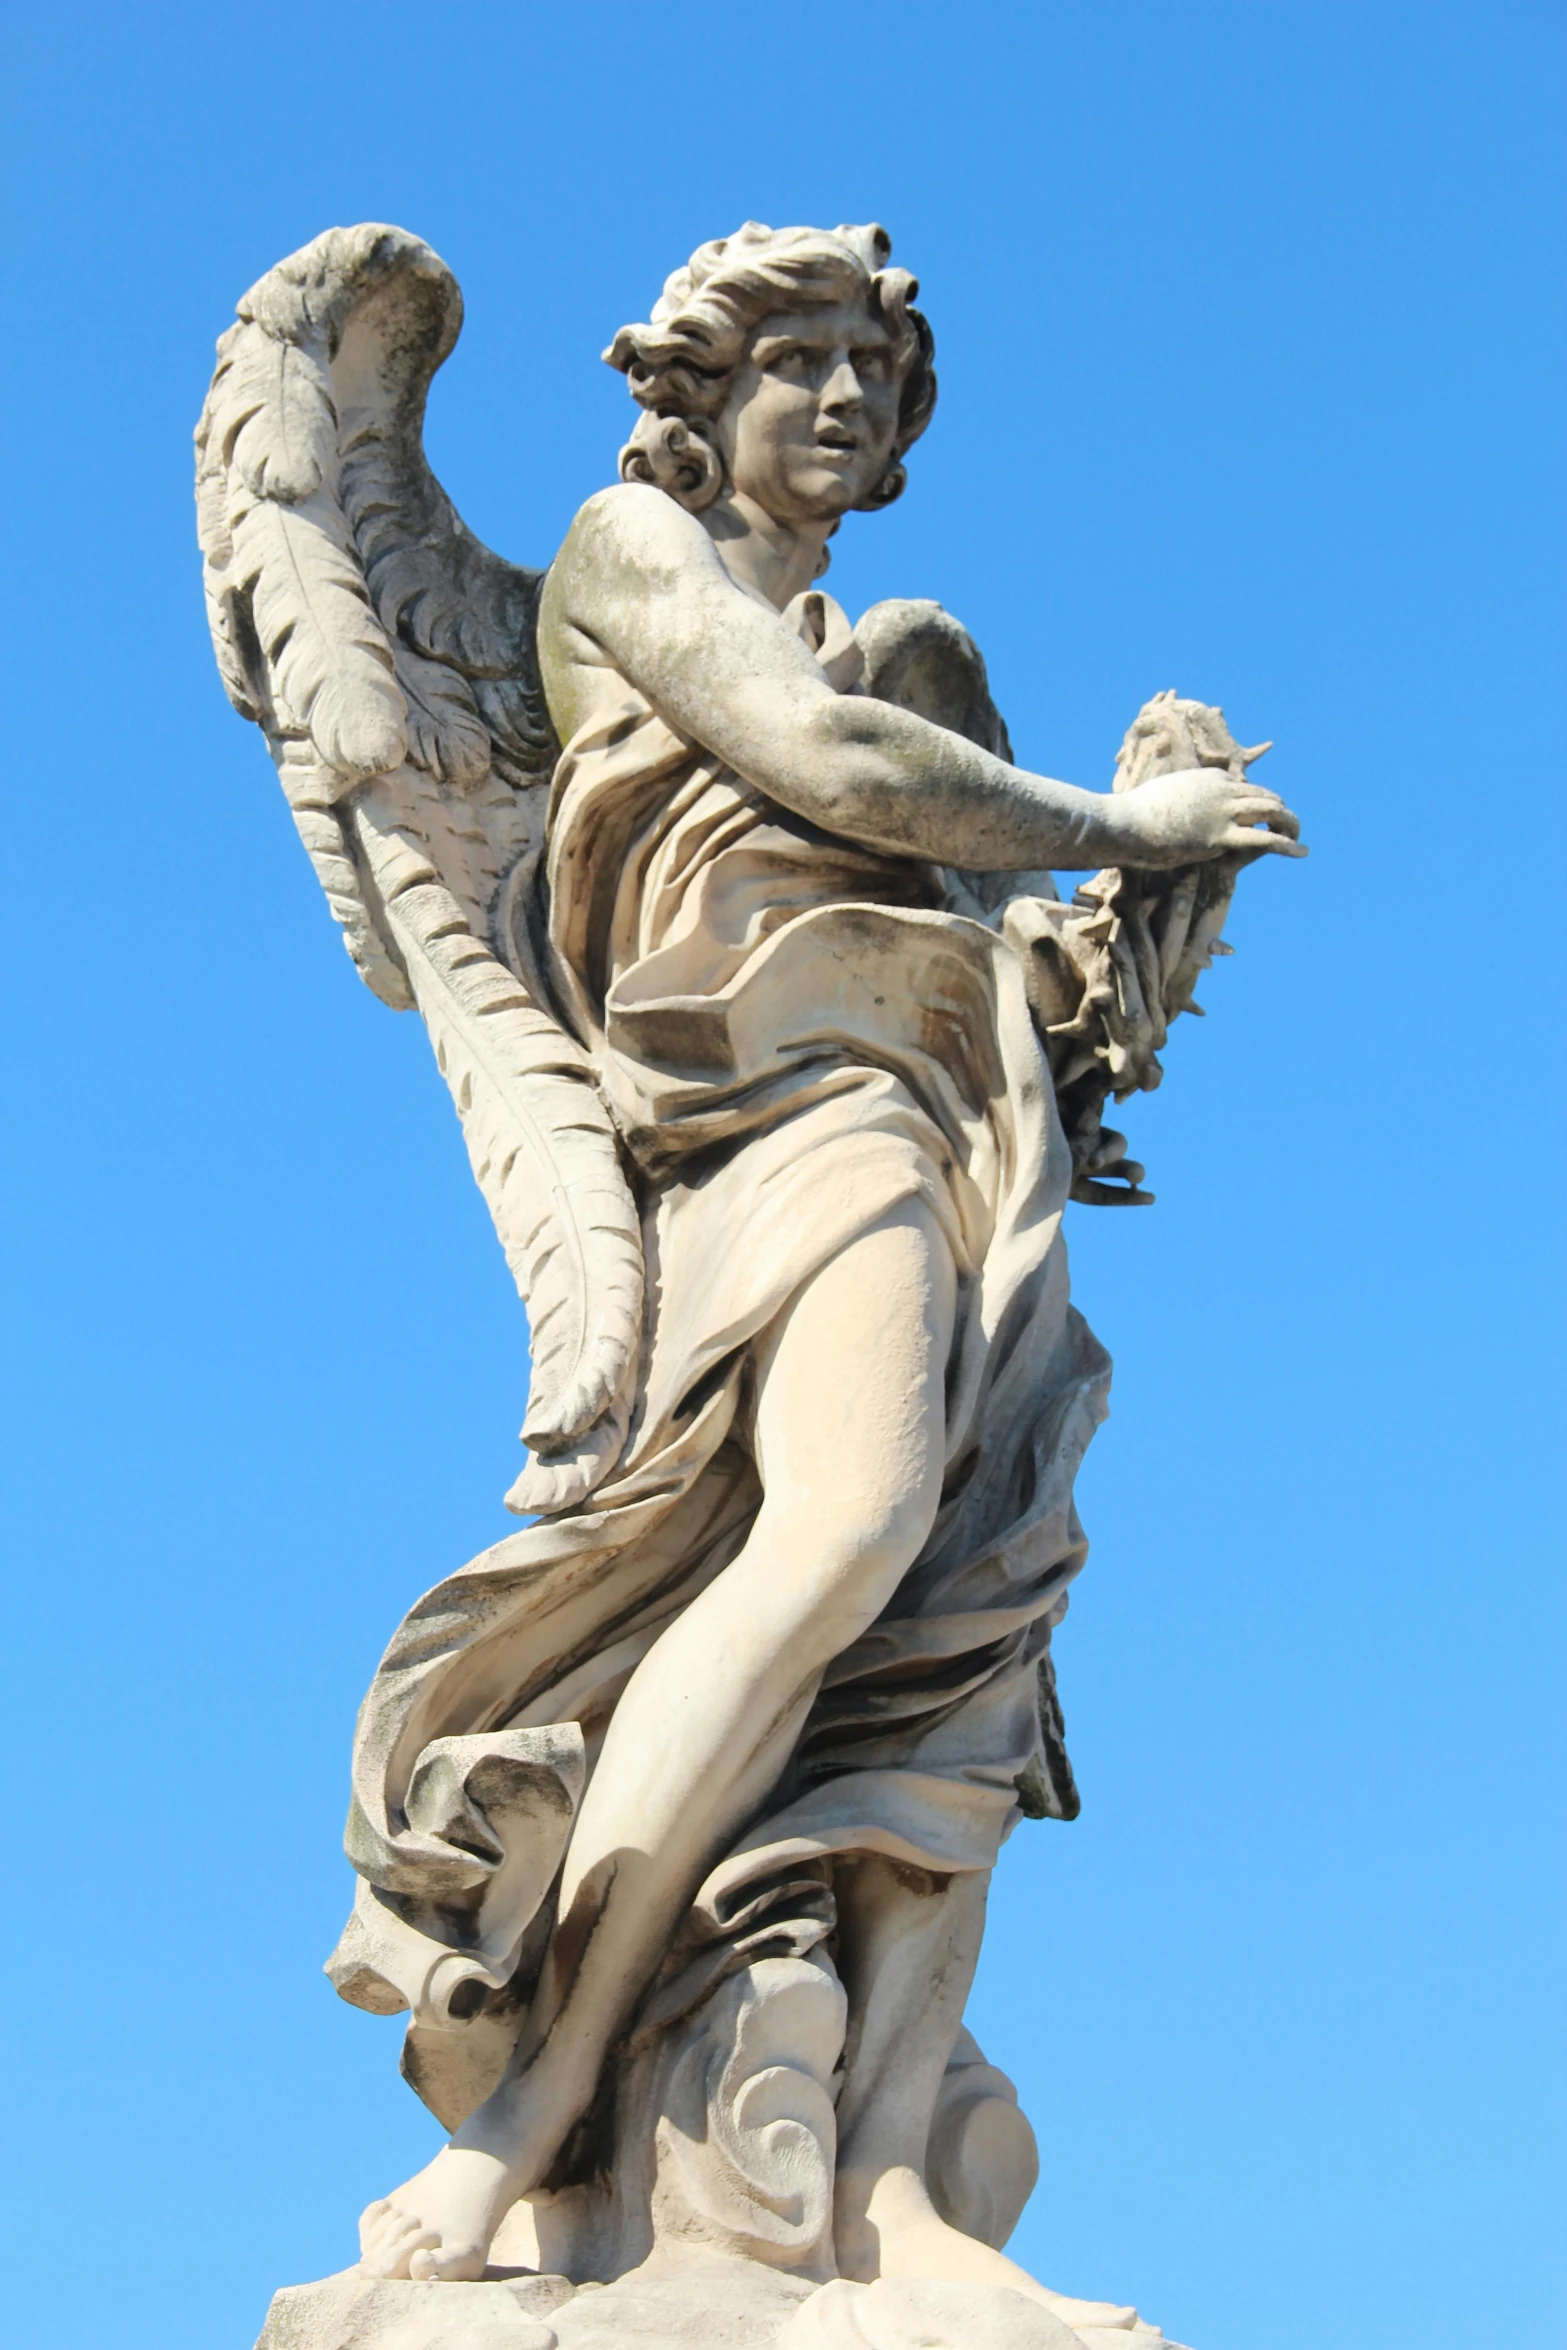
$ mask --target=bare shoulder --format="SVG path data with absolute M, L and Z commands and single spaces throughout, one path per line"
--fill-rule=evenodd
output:
M 660 490 L 649 485 L 623 484 L 597 492 L 579 510 L 548 576 L 538 619 L 539 653 L 552 714 L 563 740 L 585 720 L 591 673 L 610 667 L 656 698 L 669 661 L 712 634 L 706 616 L 715 586 L 726 596 L 734 593 L 715 547 L 702 525 Z
M 715 547 L 700 523 L 659 489 L 645 484 L 621 483 L 597 492 L 578 510 L 554 567 L 562 574 L 560 584 L 573 606 L 607 591 L 623 593 L 631 584 L 667 590 L 695 568 L 705 572 L 719 563 Z

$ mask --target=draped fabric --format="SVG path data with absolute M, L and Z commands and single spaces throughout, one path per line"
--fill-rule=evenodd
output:
M 995 930 L 949 911 L 939 870 L 857 848 L 788 813 L 670 729 L 630 684 L 566 746 L 556 776 L 547 841 L 549 978 L 564 1020 L 590 1049 L 638 1175 L 649 1276 L 643 1383 L 622 1463 L 586 1505 L 523 1527 L 435 1586 L 399 1625 L 365 1701 L 356 1740 L 349 1854 L 383 1905 L 435 1945 L 471 1940 L 498 1873 L 483 1836 L 414 1826 L 404 1808 L 416 1764 L 432 1742 L 576 1723 L 590 1768 L 622 1689 L 665 1625 L 738 1553 L 761 1497 L 747 1426 L 749 1344 L 811 1275 L 902 1201 L 926 1201 L 953 1249 L 960 1299 L 948 1381 L 946 1489 L 933 1533 L 882 1616 L 830 1669 L 782 1782 L 702 1886 L 657 2000 L 695 1951 L 735 1951 L 829 1913 L 834 1858 L 878 1852 L 938 1874 L 987 1869 L 1018 1816 L 1076 1810 L 1049 1670 L 1048 1641 L 1086 1551 L 1071 1492 L 1077 1464 L 1105 1407 L 1109 1361 L 1069 1302 L 1061 1219 L 1072 1171 L 1016 953 Z

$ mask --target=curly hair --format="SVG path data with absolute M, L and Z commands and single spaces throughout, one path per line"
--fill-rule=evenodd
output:
M 902 458 L 930 421 L 937 395 L 933 336 L 925 317 L 912 306 L 919 282 L 905 270 L 886 268 L 892 241 L 879 225 L 775 229 L 750 221 L 732 236 L 708 242 L 668 278 L 647 324 L 623 326 L 603 357 L 627 376 L 632 394 L 645 412 L 620 455 L 621 478 L 658 485 L 692 511 L 701 511 L 724 487 L 723 467 L 711 428 L 723 408 L 756 326 L 775 311 L 863 299 L 892 335 L 895 362 L 904 373 L 893 454 L 879 483 L 858 502 L 862 511 L 885 507 L 900 495 L 908 479 Z

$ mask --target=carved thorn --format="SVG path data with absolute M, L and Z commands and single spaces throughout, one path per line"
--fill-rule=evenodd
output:
M 1274 747 L 1273 740 L 1268 740 L 1252 748 L 1239 750 L 1239 757 L 1243 767 L 1247 767 Z

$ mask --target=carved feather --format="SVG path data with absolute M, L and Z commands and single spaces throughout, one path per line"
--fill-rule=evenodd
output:
M 557 748 L 542 690 L 535 682 L 524 678 L 478 679 L 473 684 L 476 706 L 497 751 L 523 771 L 534 775 L 551 770 Z
M 241 716 L 254 722 L 260 719 L 261 707 L 250 666 L 244 632 L 241 625 L 240 604 L 227 580 L 224 566 L 207 562 L 204 566 L 203 585 L 211 636 L 221 679 L 229 699 Z
M 361 573 L 346 543 L 341 513 L 324 490 L 292 505 L 250 496 L 230 513 L 235 579 L 249 593 L 257 639 L 269 668 L 274 701 L 286 725 L 309 731 L 325 763 L 342 779 L 342 789 L 400 764 L 406 750 L 406 718 L 390 645 L 371 608 Z
M 270 745 L 299 836 L 326 897 L 330 911 L 342 930 L 344 945 L 366 985 L 393 1010 L 413 1009 L 415 1000 L 408 977 L 367 900 L 365 881 L 340 807 L 333 802 L 338 779 L 325 767 L 309 738 L 281 739 L 271 736 Z
M 395 644 L 396 675 L 407 705 L 408 758 L 438 782 L 466 792 L 482 782 L 490 767 L 492 752 L 490 733 L 481 719 L 473 691 L 464 677 L 443 662 L 422 657 L 405 642 Z
M 367 787 L 353 803 L 358 845 L 379 893 L 463 1127 L 470 1160 L 529 1316 L 534 1381 L 522 1439 L 545 1455 L 564 1451 L 608 1411 L 620 1395 L 640 1337 L 643 1269 L 639 1223 L 623 1173 L 612 1122 L 594 1087 L 589 1059 L 472 933 L 432 859 L 407 770 Z
M 292 503 L 314 494 L 336 466 L 337 418 L 325 369 L 326 348 L 308 349 L 275 339 L 256 323 L 243 325 L 214 379 L 213 400 L 220 417 L 221 453 L 224 461 L 251 493 Z
M 232 557 L 232 542 L 228 522 L 229 489 L 227 469 L 221 463 L 209 460 L 205 441 L 198 445 L 199 462 L 197 480 L 198 539 L 206 563 L 217 571 L 226 569 Z
M 212 447 L 210 407 L 204 409 L 197 431 L 197 531 L 203 558 L 203 587 L 215 655 L 227 696 L 242 716 L 255 722 L 261 714 L 256 680 L 251 671 L 246 633 L 232 576 L 233 545 L 228 520 L 229 489 L 227 469 Z
M 534 1377 L 523 1438 L 538 1455 L 507 1498 L 517 1510 L 572 1507 L 598 1483 L 621 1453 L 636 1389 L 644 1278 L 638 1216 L 589 1059 L 558 1023 L 513 934 L 518 872 L 531 872 L 556 751 L 533 640 L 542 574 L 504 562 L 467 531 L 425 461 L 421 424 L 429 380 L 456 340 L 462 306 L 454 280 L 430 249 L 398 230 L 369 224 L 326 233 L 252 286 L 225 336 L 197 435 L 198 521 L 215 652 L 230 699 L 263 726 L 303 841 L 358 970 L 384 1002 L 421 1011 L 458 1110 L 472 1164 L 530 1318 Z

